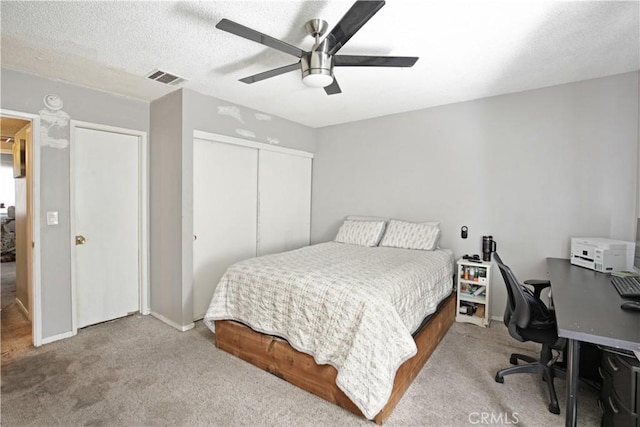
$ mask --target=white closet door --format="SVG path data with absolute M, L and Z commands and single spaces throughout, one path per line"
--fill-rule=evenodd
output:
M 238 261 L 256 256 L 257 198 L 257 184 L 258 150 L 250 148 L 205 140 L 194 139 L 194 165 L 193 206 L 194 212 L 193 281 L 194 320 L 201 319 L 205 314 L 216 286 L 223 274 L 230 265 Z
M 277 253 L 298 248 L 309 245 L 310 239 L 311 178 L 312 162 L 311 158 L 264 150 L 260 150 L 259 157 L 259 220 L 258 255 Z

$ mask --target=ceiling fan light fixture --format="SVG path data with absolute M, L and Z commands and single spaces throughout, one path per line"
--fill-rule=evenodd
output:
M 329 86 L 333 81 L 333 57 L 327 54 L 328 44 L 323 42 L 316 48 L 319 49 L 307 53 L 301 57 L 302 80 L 304 84 L 310 87 L 319 88 Z
M 332 74 L 330 70 L 322 69 L 316 70 L 310 70 L 309 74 L 303 77 L 303 83 L 310 87 L 316 88 L 320 88 L 325 87 L 329 85 L 333 82 L 333 78 Z

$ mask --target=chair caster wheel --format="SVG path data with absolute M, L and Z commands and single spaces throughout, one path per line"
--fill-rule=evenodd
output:
M 504 377 L 498 374 L 496 374 L 495 379 L 496 382 L 500 383 L 504 383 Z
M 514 356 L 516 355 L 511 355 L 509 360 L 510 364 L 514 365 L 518 365 L 518 361 L 517 357 Z
M 548 407 L 549 411 L 554 414 L 559 415 L 560 413 L 560 409 L 558 405 L 550 403 Z

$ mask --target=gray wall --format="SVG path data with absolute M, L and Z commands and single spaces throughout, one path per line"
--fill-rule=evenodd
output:
M 569 257 L 569 239 L 573 236 L 600 236 L 634 241 L 638 167 L 638 72 L 421 110 L 319 129 L 314 165 L 312 207 L 312 244 L 332 239 L 344 217 L 351 214 L 390 217 L 415 221 L 440 219 L 442 231 L 441 247 L 454 249 L 456 257 L 481 251 L 481 235 L 493 235 L 500 254 L 520 278 L 546 277 L 545 257 Z M 502 316 L 507 295 L 499 278 L 493 295 L 492 315 Z M 459 230 L 462 225 L 469 226 L 469 239 L 461 240 Z
M 181 206 L 182 169 L 181 165 L 182 137 L 182 91 L 176 91 L 151 103 L 149 172 L 151 185 L 150 191 L 150 306 L 152 313 L 159 314 L 179 324 L 181 316 L 181 255 L 182 251 Z
M 265 114 L 255 110 L 188 90 L 183 90 L 183 109 L 184 130 L 183 135 L 185 140 L 192 141 L 192 130 L 200 130 L 265 143 L 276 141 L 279 146 L 307 151 L 314 152 L 316 147 L 316 133 L 315 129 L 278 117 Z M 247 132 L 256 136 L 243 136 Z
M 151 310 L 181 327 L 187 327 L 193 323 L 193 298 L 192 294 L 193 272 L 193 130 L 199 130 L 266 143 L 276 143 L 280 146 L 314 152 L 316 131 L 311 128 L 277 117 L 188 90 L 184 89 L 151 103 L 151 186 Z M 157 185 L 156 178 L 162 179 L 162 186 Z M 165 168 L 173 168 L 170 172 Z M 181 117 L 174 116 L 181 113 Z M 160 176 L 166 172 L 167 176 Z
M 69 216 L 70 208 L 69 195 L 70 183 L 69 160 L 69 148 L 56 148 L 52 146 L 43 146 L 40 151 L 41 160 L 40 185 L 40 233 L 42 301 L 42 337 L 47 338 L 71 331 L 70 230 Z M 44 108 L 43 99 L 47 94 L 57 94 L 64 102 L 63 110 L 73 119 L 143 131 L 149 130 L 149 103 L 130 99 L 119 96 L 3 68 L 1 72 L 0 80 L 2 95 L 0 107 L 4 109 L 36 114 Z M 59 226 L 46 226 L 46 211 L 59 211 Z M 69 126 L 55 129 L 55 137 L 69 141 Z

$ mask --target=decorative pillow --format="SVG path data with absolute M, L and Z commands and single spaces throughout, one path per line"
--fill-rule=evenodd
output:
M 410 249 L 427 250 L 434 250 L 437 246 L 440 235 L 439 222 L 435 221 L 431 222 L 416 223 L 394 220 L 390 220 L 388 224 L 384 235 L 380 243 L 381 246 Z
M 384 232 L 385 226 L 385 221 L 367 221 L 345 220 L 338 232 L 334 241 L 344 243 L 372 247 L 377 246 Z

